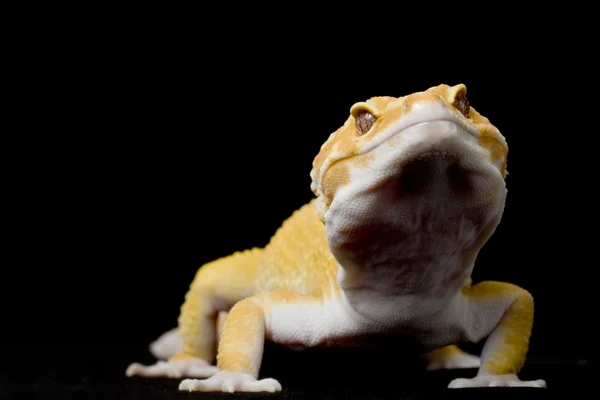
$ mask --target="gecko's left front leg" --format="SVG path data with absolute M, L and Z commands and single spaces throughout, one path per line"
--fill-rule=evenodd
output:
M 456 345 L 447 345 L 425 354 L 426 369 L 430 371 L 444 369 L 461 369 L 476 368 L 480 366 L 480 357 L 469 354 L 462 350 Z
M 269 337 L 295 339 L 300 342 L 307 340 L 306 334 L 310 336 L 311 326 L 318 327 L 318 317 L 316 311 L 321 303 L 317 298 L 286 291 L 277 291 L 249 297 L 235 304 L 230 311 L 224 325 L 218 347 L 217 362 L 219 372 L 207 379 L 184 379 L 179 386 L 180 391 L 254 392 L 277 392 L 282 390 L 280 383 L 273 378 L 258 379 L 263 353 L 265 339 Z
M 533 324 L 534 302 L 531 294 L 518 286 L 503 282 L 487 281 L 473 286 L 463 293 L 456 303 L 461 315 L 465 316 L 463 330 L 468 339 L 475 342 L 487 336 L 481 357 L 481 365 L 477 375 L 471 379 L 459 378 L 454 380 L 449 384 L 450 388 L 503 386 L 520 386 L 546 388 L 546 382 L 542 380 L 521 381 L 517 375 L 525 362 Z

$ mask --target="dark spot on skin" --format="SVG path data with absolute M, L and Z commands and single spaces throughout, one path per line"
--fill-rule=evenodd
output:
M 470 114 L 470 105 L 468 100 L 464 91 L 460 91 L 462 92 L 457 93 L 453 102 L 453 106 L 461 112 L 465 117 L 469 118 Z
M 363 135 L 368 132 L 376 121 L 376 117 L 367 110 L 359 110 L 355 118 L 355 125 L 359 135 Z

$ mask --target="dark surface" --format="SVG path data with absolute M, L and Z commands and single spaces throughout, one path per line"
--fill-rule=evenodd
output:
M 473 399 L 590 398 L 599 371 L 598 364 L 588 362 L 531 360 L 521 373 L 522 379 L 546 379 L 549 389 L 520 388 L 446 389 L 448 382 L 455 377 L 471 377 L 476 370 L 428 372 L 411 368 L 407 364 L 400 364 L 392 354 L 377 354 L 369 356 L 355 352 L 297 353 L 268 345 L 261 374 L 279 379 L 285 390 L 276 394 L 263 394 L 179 393 L 177 387 L 180 380 L 131 378 L 125 377 L 124 371 L 131 361 L 152 362 L 152 358 L 145 349 L 96 347 L 12 348 L 3 362 L 0 380 L 0 399 L 29 397 L 71 399 L 159 399 L 196 398 L 200 399 L 221 398 L 333 399 Z
M 227 2 L 226 23 L 213 28 L 214 11 L 187 23 L 176 18 L 171 30 L 162 7 L 156 17 L 142 18 L 140 9 L 128 16 L 119 11 L 93 21 L 91 16 L 50 15 L 46 10 L 29 11 L 19 33 L 21 55 L 8 57 L 20 72 L 7 78 L 18 90 L 10 96 L 8 115 L 18 121 L 7 137 L 5 194 L 8 240 L 2 280 L 3 328 L 0 342 L 16 346 L 1 364 L 2 392 L 22 388 L 43 398 L 177 398 L 176 382 L 126 380 L 122 374 L 128 362 L 142 360 L 146 349 L 111 351 L 114 346 L 148 342 L 175 325 L 183 297 L 200 265 L 238 250 L 264 245 L 286 217 L 310 198 L 310 166 L 323 141 L 344 122 L 353 103 L 378 95 L 399 96 L 442 83 L 467 85 L 470 104 L 499 127 L 509 143 L 508 196 L 503 220 L 477 259 L 473 281 L 498 280 L 514 283 L 532 292 L 537 303 L 530 359 L 563 360 L 532 365 L 523 375 L 548 379 L 549 391 L 492 389 L 481 393 L 507 398 L 553 393 L 568 399 L 598 379 L 598 367 L 576 366 L 577 359 L 600 358 L 596 329 L 589 328 L 598 312 L 597 267 L 597 236 L 582 233 L 597 225 L 597 197 L 587 191 L 597 179 L 597 70 L 587 43 L 595 35 L 571 29 L 547 16 L 525 16 L 508 5 L 478 15 L 496 15 L 502 8 L 522 20 L 494 24 L 464 17 L 450 30 L 440 27 L 429 14 L 411 14 L 409 19 L 421 22 L 418 31 L 394 22 L 389 33 L 361 35 L 366 19 L 335 17 L 343 26 L 325 25 L 341 36 L 313 35 L 313 22 L 292 23 L 302 9 L 296 8 L 291 19 L 260 11 L 265 20 L 235 8 L 243 21 L 231 22 L 231 6 Z M 285 385 L 284 397 L 359 397 L 359 390 L 347 388 L 367 381 L 371 386 L 421 384 L 422 380 L 399 373 L 385 379 L 378 377 L 381 365 L 347 362 L 359 378 L 341 374 L 342 390 L 319 391 L 314 363 L 302 364 L 294 358 L 273 364 L 276 378 L 293 366 L 299 370 Z M 451 395 L 485 399 L 478 391 L 448 392 L 443 388 L 456 373 L 430 375 L 422 386 L 434 391 L 430 399 Z M 472 33 L 470 41 L 433 43 L 421 31 L 448 38 L 465 28 Z M 58 354 L 47 346 L 66 344 L 82 347 Z M 580 29 L 594 29 L 578 17 L 574 20 Z M 568 7 L 560 7 L 560 21 L 567 20 Z M 109 350 L 91 348 L 89 343 L 103 343 Z M 27 351 L 20 346 L 32 344 L 41 347 Z M 312 18 L 322 12 L 304 8 Z M 402 398 L 392 391 L 389 398 Z
M 504 217 L 476 261 L 473 279 L 509 281 L 530 291 L 536 299 L 535 326 L 530 352 L 536 356 L 585 358 L 599 355 L 589 323 L 599 311 L 591 261 L 597 258 L 596 236 L 581 234 L 586 226 L 596 226 L 597 198 L 584 192 L 597 178 L 597 147 L 586 141 L 597 136 L 586 115 L 597 115 L 597 100 L 584 101 L 589 86 L 581 70 L 592 64 L 557 55 L 555 40 L 548 53 L 536 42 L 536 54 L 526 50 L 522 57 L 514 46 L 526 43 L 520 35 L 518 42 L 501 45 L 513 54 L 505 57 L 489 49 L 462 59 L 462 52 L 430 62 L 413 55 L 399 67 L 383 66 L 385 55 L 372 66 L 340 67 L 352 52 L 349 39 L 326 46 L 327 59 L 311 46 L 263 47 L 244 34 L 233 43 L 214 42 L 185 46 L 180 39 L 155 42 L 149 29 L 132 50 L 123 48 L 127 35 L 117 35 L 104 53 L 92 44 L 75 44 L 77 35 L 52 42 L 52 54 L 57 64 L 55 75 L 31 74 L 40 81 L 36 89 L 50 96 L 41 109 L 30 110 L 21 120 L 35 125 L 26 132 L 61 131 L 32 139 L 29 135 L 12 135 L 23 139 L 23 145 L 9 148 L 19 156 L 7 177 L 15 179 L 15 187 L 6 190 L 18 205 L 7 216 L 15 218 L 15 228 L 7 228 L 17 245 L 5 244 L 18 253 L 5 268 L 16 276 L 4 280 L 5 304 L 14 303 L 5 319 L 21 329 L 5 331 L 10 342 L 50 344 L 96 342 L 115 344 L 148 342 L 175 325 L 184 296 L 199 266 L 218 258 L 253 246 L 263 246 L 293 211 L 312 198 L 309 171 L 323 141 L 347 119 L 351 104 L 378 95 L 400 96 L 438 84 L 466 83 L 470 104 L 496 124 L 509 142 L 508 195 Z M 86 59 L 83 51 L 116 66 L 112 70 Z M 37 308 L 35 317 L 24 311 L 32 294 Z M 83 63 L 76 70 L 62 69 L 74 56 Z M 563 59 L 578 70 L 574 75 L 558 65 Z M 249 66 L 230 72 L 229 66 L 251 59 Z M 110 315 L 110 324 L 97 316 Z M 53 326 L 40 334 L 39 326 Z

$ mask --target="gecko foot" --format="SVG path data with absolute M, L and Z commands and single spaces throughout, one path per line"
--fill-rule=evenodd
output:
M 462 388 L 485 387 L 527 387 L 546 388 L 546 382 L 542 380 L 521 381 L 515 374 L 500 375 L 480 374 L 475 377 L 470 379 L 462 378 L 458 378 L 451 381 L 448 388 Z
M 219 371 L 217 367 L 200 358 L 190 358 L 185 360 L 163 361 L 159 361 L 152 365 L 147 366 L 137 363 L 133 363 L 126 369 L 126 375 L 129 377 L 135 376 L 150 377 L 183 378 L 183 377 L 198 378 L 206 378 L 215 374 Z
M 274 379 L 269 378 L 258 380 L 254 378 L 251 374 L 238 372 L 226 372 L 222 371 L 205 380 L 193 379 L 186 379 L 181 382 L 179 386 L 179 391 L 224 392 L 278 392 L 282 390 L 280 383 Z

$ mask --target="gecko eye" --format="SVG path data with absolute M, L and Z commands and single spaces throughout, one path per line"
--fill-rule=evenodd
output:
M 355 126 L 359 135 L 364 135 L 370 130 L 377 120 L 375 113 L 368 104 L 364 103 L 356 103 L 351 109 L 351 114 L 355 119 Z
M 463 90 L 464 91 L 459 91 L 456 95 L 453 101 L 452 105 L 462 113 L 465 117 L 469 118 L 470 116 L 470 105 L 468 100 L 466 96 L 466 92 Z
M 368 132 L 376 121 L 376 117 L 368 111 L 364 109 L 357 111 L 355 118 L 355 125 L 359 135 L 363 135 Z

